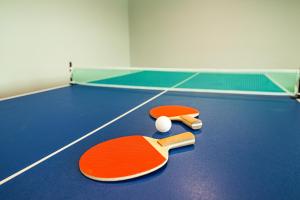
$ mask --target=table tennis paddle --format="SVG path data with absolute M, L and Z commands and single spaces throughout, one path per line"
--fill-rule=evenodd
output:
M 160 106 L 152 108 L 149 113 L 153 118 L 157 118 L 161 116 L 165 116 L 170 118 L 171 120 L 175 120 L 180 121 L 187 125 L 188 126 L 193 129 L 200 129 L 202 126 L 202 121 L 198 119 L 194 118 L 197 117 L 199 115 L 199 111 L 196 109 L 191 107 L 176 105 L 166 105 L 164 106 Z
M 91 179 L 99 181 L 118 181 L 130 179 L 145 175 L 158 169 L 165 165 L 168 160 L 168 151 L 171 149 L 188 145 L 191 145 L 195 143 L 195 137 L 190 131 L 177 135 L 161 139 L 156 139 L 140 135 L 128 136 L 117 138 L 103 142 L 94 146 L 85 152 L 81 157 L 79 161 L 79 167 L 82 174 Z

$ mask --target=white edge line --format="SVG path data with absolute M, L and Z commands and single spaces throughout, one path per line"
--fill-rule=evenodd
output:
M 137 86 L 129 86 L 123 85 L 107 84 L 101 84 L 93 83 L 77 82 L 72 82 L 72 84 L 80 85 L 85 86 L 99 87 L 112 88 L 116 88 L 131 89 L 135 89 L 152 90 L 164 90 L 169 89 L 164 87 L 159 88 L 161 87 L 153 87 Z
M 160 96 L 164 94 L 170 90 L 167 89 L 154 96 L 135 107 L 126 112 L 122 114 L 110 121 L 97 128 L 81 137 L 77 139 L 65 146 L 59 149 L 44 157 L 28 166 L 20 170 L 4 179 L 0 181 L 0 185 L 2 185 L 7 182 L 18 176 L 36 166 L 52 157 L 70 147 L 81 141 L 86 138 L 90 136 L 96 132 L 106 127 L 111 124 L 127 115 L 141 107 L 146 104 L 154 100 Z M 193 75 L 175 85 L 172 87 L 176 87 L 191 79 L 192 78 L 198 74 L 193 74 Z
M 269 79 L 276 85 L 281 89 L 287 93 L 291 96 L 294 96 L 292 95 L 294 94 L 289 91 L 276 81 L 270 76 L 267 74 L 263 74 Z
M 262 72 L 260 73 L 267 72 L 273 72 L 292 73 L 297 73 L 298 70 L 293 68 L 287 69 L 271 69 L 273 68 L 267 69 L 252 69 L 250 68 L 246 69 L 242 69 L 228 68 L 224 69 L 220 68 L 221 69 L 215 68 L 165 68 L 137 67 L 90 67 L 86 68 L 82 67 L 76 67 L 73 69 L 90 70 L 138 70 L 161 71 L 190 72 L 226 72 L 239 73 L 244 72 L 255 73 Z
M 57 150 L 41 159 L 35 162 L 19 171 L 4 179 L 0 181 L 0 185 L 4 184 L 5 183 L 23 173 L 34 167 L 39 164 L 50 158 L 68 148 L 86 138 L 98 131 L 106 127 L 116 121 L 127 115 L 132 112 L 144 105 L 155 99 L 163 94 L 168 91 L 164 91 L 160 93 L 151 98 L 135 107 L 128 111 L 122 114 L 110 121 L 92 131 L 74 141 L 63 147 Z
M 254 95 L 273 96 L 290 96 L 289 94 L 276 92 L 259 92 L 245 91 L 227 90 L 223 90 L 203 89 L 199 89 L 179 88 L 172 88 L 158 87 L 154 87 L 134 86 L 119 85 L 103 84 L 83 83 L 74 82 L 71 84 L 74 84 L 86 86 L 100 87 L 109 88 L 115 88 L 132 89 L 151 90 L 166 90 L 170 91 L 187 92 L 204 93 L 208 93 L 227 94 L 233 94 L 240 95 L 238 94 L 247 95 Z
M 70 86 L 69 84 L 64 84 L 66 85 L 62 85 L 58 86 L 45 89 L 38 90 L 34 91 L 21 94 L 13 96 L 2 98 L 0 98 L 0 101 L 3 101 L 16 98 L 22 97 L 34 94 L 45 92 L 53 90 L 62 88 Z

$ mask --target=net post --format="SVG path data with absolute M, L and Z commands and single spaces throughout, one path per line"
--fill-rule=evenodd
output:
M 297 80 L 296 87 L 296 94 L 295 95 L 297 99 L 300 99 L 300 68 L 299 68 Z
M 69 80 L 72 85 L 73 77 L 73 66 L 71 60 L 69 63 L 69 70 L 70 76 L 70 80 Z

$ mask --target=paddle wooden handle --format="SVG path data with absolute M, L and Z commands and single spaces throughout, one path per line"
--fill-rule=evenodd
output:
M 186 133 L 177 134 L 179 135 L 171 136 L 166 138 L 160 139 L 157 141 L 161 146 L 166 147 L 169 149 L 177 148 L 180 147 L 190 145 L 195 143 L 195 135 L 190 132 L 184 132 Z
M 180 116 L 181 121 L 185 124 L 191 128 L 195 130 L 196 129 L 200 129 L 202 126 L 202 121 L 196 118 L 192 117 L 188 115 L 182 115 L 184 116 Z

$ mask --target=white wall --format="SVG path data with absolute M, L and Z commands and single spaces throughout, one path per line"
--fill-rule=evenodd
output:
M 213 68 L 293 68 L 300 65 L 300 0 L 130 0 L 129 7 L 131 44 L 131 65 L 137 67 L 181 67 L 194 68 L 198 67 Z
M 127 0 L 0 0 L 0 97 L 4 97 L 38 89 L 59 85 L 68 82 L 68 62 L 72 61 L 75 66 L 87 67 L 94 66 L 129 66 L 130 62 L 129 53 L 128 10 L 128 4 Z
M 0 0 L 0 97 L 4 97 L 38 89 L 59 85 L 68 82 L 68 62 L 72 61 L 75 66 L 85 67 L 118 66 L 148 67 L 225 68 L 293 68 L 299 66 L 300 44 L 300 0 L 294 0 Z

